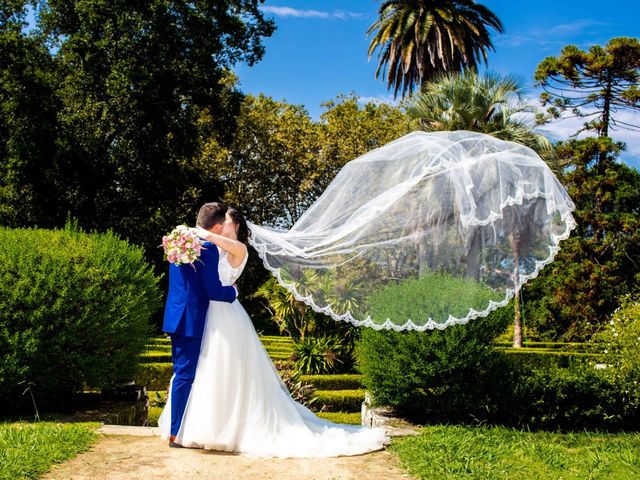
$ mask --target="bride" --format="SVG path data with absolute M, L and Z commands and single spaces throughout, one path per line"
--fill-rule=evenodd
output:
M 259 339 L 248 314 L 237 300 L 232 303 L 210 300 L 194 381 L 175 442 L 185 447 L 220 450 L 261 457 L 326 457 L 361 454 L 383 448 L 390 441 L 384 429 L 332 423 L 317 416 L 306 407 L 294 401 Z M 219 276 L 223 285 L 233 285 L 240 276 L 248 260 L 247 244 L 251 234 L 245 219 L 239 211 L 229 208 L 224 226 L 220 235 L 201 229 L 197 232 L 202 238 L 215 244 L 219 250 Z M 170 386 L 166 405 L 158 421 L 163 440 L 170 438 L 171 392 Z

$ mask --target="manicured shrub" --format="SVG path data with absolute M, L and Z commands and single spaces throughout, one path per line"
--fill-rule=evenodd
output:
M 165 390 L 168 388 L 173 371 L 172 363 L 168 362 L 161 363 L 144 363 L 140 364 L 134 379 L 136 384 L 144 386 L 149 390 Z
M 148 426 L 153 427 L 157 427 L 158 425 L 158 421 L 164 407 L 152 406 L 149 407 L 148 420 Z
M 145 352 L 140 358 L 140 363 L 172 363 L 172 356 L 170 352 L 169 353 L 160 351 L 153 351 L 149 352 Z
M 596 355 L 588 353 L 576 352 L 536 348 L 508 348 L 501 351 L 509 358 L 512 363 L 532 368 L 573 368 L 588 364 L 596 359 Z
M 361 412 L 319 412 L 316 414 L 320 417 L 335 423 L 361 425 Z
M 360 389 L 363 387 L 361 374 L 337 374 L 335 375 L 303 375 L 299 378 L 305 382 L 311 384 L 315 388 L 321 390 L 345 390 Z
M 484 318 L 477 318 L 464 325 L 455 325 L 442 330 L 431 330 L 423 332 L 409 331 L 400 332 L 384 330 L 363 329 L 362 336 L 357 348 L 358 369 L 364 374 L 363 383 L 372 396 L 373 403 L 396 406 L 414 416 L 440 418 L 442 422 L 447 419 L 468 418 L 472 415 L 479 415 L 489 400 L 490 386 L 485 380 L 499 354 L 491 344 L 512 319 L 508 313 L 498 310 Z M 410 302 L 401 295 L 395 299 L 389 296 L 387 307 L 390 311 L 397 307 L 409 318 L 419 318 L 421 302 Z
M 357 389 L 355 390 L 316 390 L 314 393 L 315 398 L 317 398 L 317 403 L 313 404 L 315 408 L 322 408 L 323 411 L 342 412 L 349 411 L 349 412 L 360 411 L 361 405 L 364 400 L 365 390 Z
M 374 321 L 381 323 L 388 318 L 399 319 L 411 319 L 416 325 L 425 325 L 430 317 L 435 321 L 441 321 L 451 315 L 458 318 L 464 318 L 472 307 L 478 312 L 486 309 L 490 300 L 499 301 L 503 299 L 503 294 L 494 291 L 488 287 L 468 277 L 457 277 L 440 271 L 426 272 L 419 278 L 389 284 L 372 293 L 368 300 L 368 313 Z
M 567 430 L 594 429 L 611 431 L 640 429 L 640 407 L 637 401 L 637 394 L 630 390 L 625 382 L 612 376 L 607 371 L 594 368 L 585 364 L 582 368 L 551 368 L 528 370 L 522 369 L 511 376 L 511 381 L 503 383 L 502 395 L 496 395 L 495 401 L 498 405 L 493 420 L 502 423 L 515 426 L 524 426 L 534 429 Z
M 86 387 L 101 388 L 132 380 L 141 354 L 151 332 L 150 318 L 161 305 L 161 292 L 158 286 L 158 279 L 144 259 L 142 249 L 120 239 L 111 233 L 84 233 L 70 224 L 63 230 L 21 229 L 0 228 L 0 403 L 29 404 L 20 394 L 29 385 L 38 403 L 63 398 Z

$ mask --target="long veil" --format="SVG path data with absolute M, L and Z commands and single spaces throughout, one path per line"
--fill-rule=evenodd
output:
M 544 266 L 552 261 L 559 248 L 559 242 L 568 237 L 575 224 L 572 213 L 575 207 L 566 191 L 543 160 L 531 149 L 516 143 L 502 141 L 488 135 L 465 131 L 431 133 L 413 132 L 348 162 L 323 193 L 288 231 L 250 224 L 253 235 L 251 242 L 269 271 L 299 300 L 335 319 L 378 329 L 413 330 L 439 329 L 482 316 L 507 303 L 525 282 L 535 277 Z

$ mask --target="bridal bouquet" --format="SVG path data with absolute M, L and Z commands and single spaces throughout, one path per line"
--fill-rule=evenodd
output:
M 164 259 L 178 266 L 182 264 L 192 264 L 199 259 L 203 246 L 203 242 L 197 235 L 193 229 L 183 225 L 179 225 L 169 233 L 162 237 L 162 246 L 164 250 Z

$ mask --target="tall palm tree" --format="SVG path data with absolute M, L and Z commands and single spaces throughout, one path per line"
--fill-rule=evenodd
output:
M 377 77 L 386 70 L 387 88 L 393 87 L 395 97 L 400 90 L 402 97 L 413 91 L 414 86 L 419 85 L 441 72 L 460 72 L 467 68 L 476 68 L 480 62 L 486 63 L 488 50 L 493 49 L 488 26 L 499 32 L 503 31 L 502 23 L 492 11 L 472 0 L 387 0 L 380 6 L 378 19 L 370 26 L 367 35 L 374 34 L 369 47 L 369 59 L 379 47 Z
M 545 136 L 534 131 L 532 121 L 526 119 L 526 114 L 533 114 L 536 110 L 523 99 L 525 91 L 519 76 L 502 76 L 490 73 L 481 76 L 470 70 L 464 74 L 441 74 L 426 85 L 423 91 L 413 96 L 407 109 L 407 114 L 413 127 L 427 131 L 469 130 L 488 134 L 504 140 L 512 141 L 528 146 L 538 153 L 552 169 L 558 172 L 562 167 L 557 158 L 552 144 Z M 514 347 L 522 347 L 522 323 L 520 298 L 517 294 L 514 299 L 515 316 L 514 321 Z M 520 237 L 515 235 L 510 239 L 517 264 L 520 248 Z

